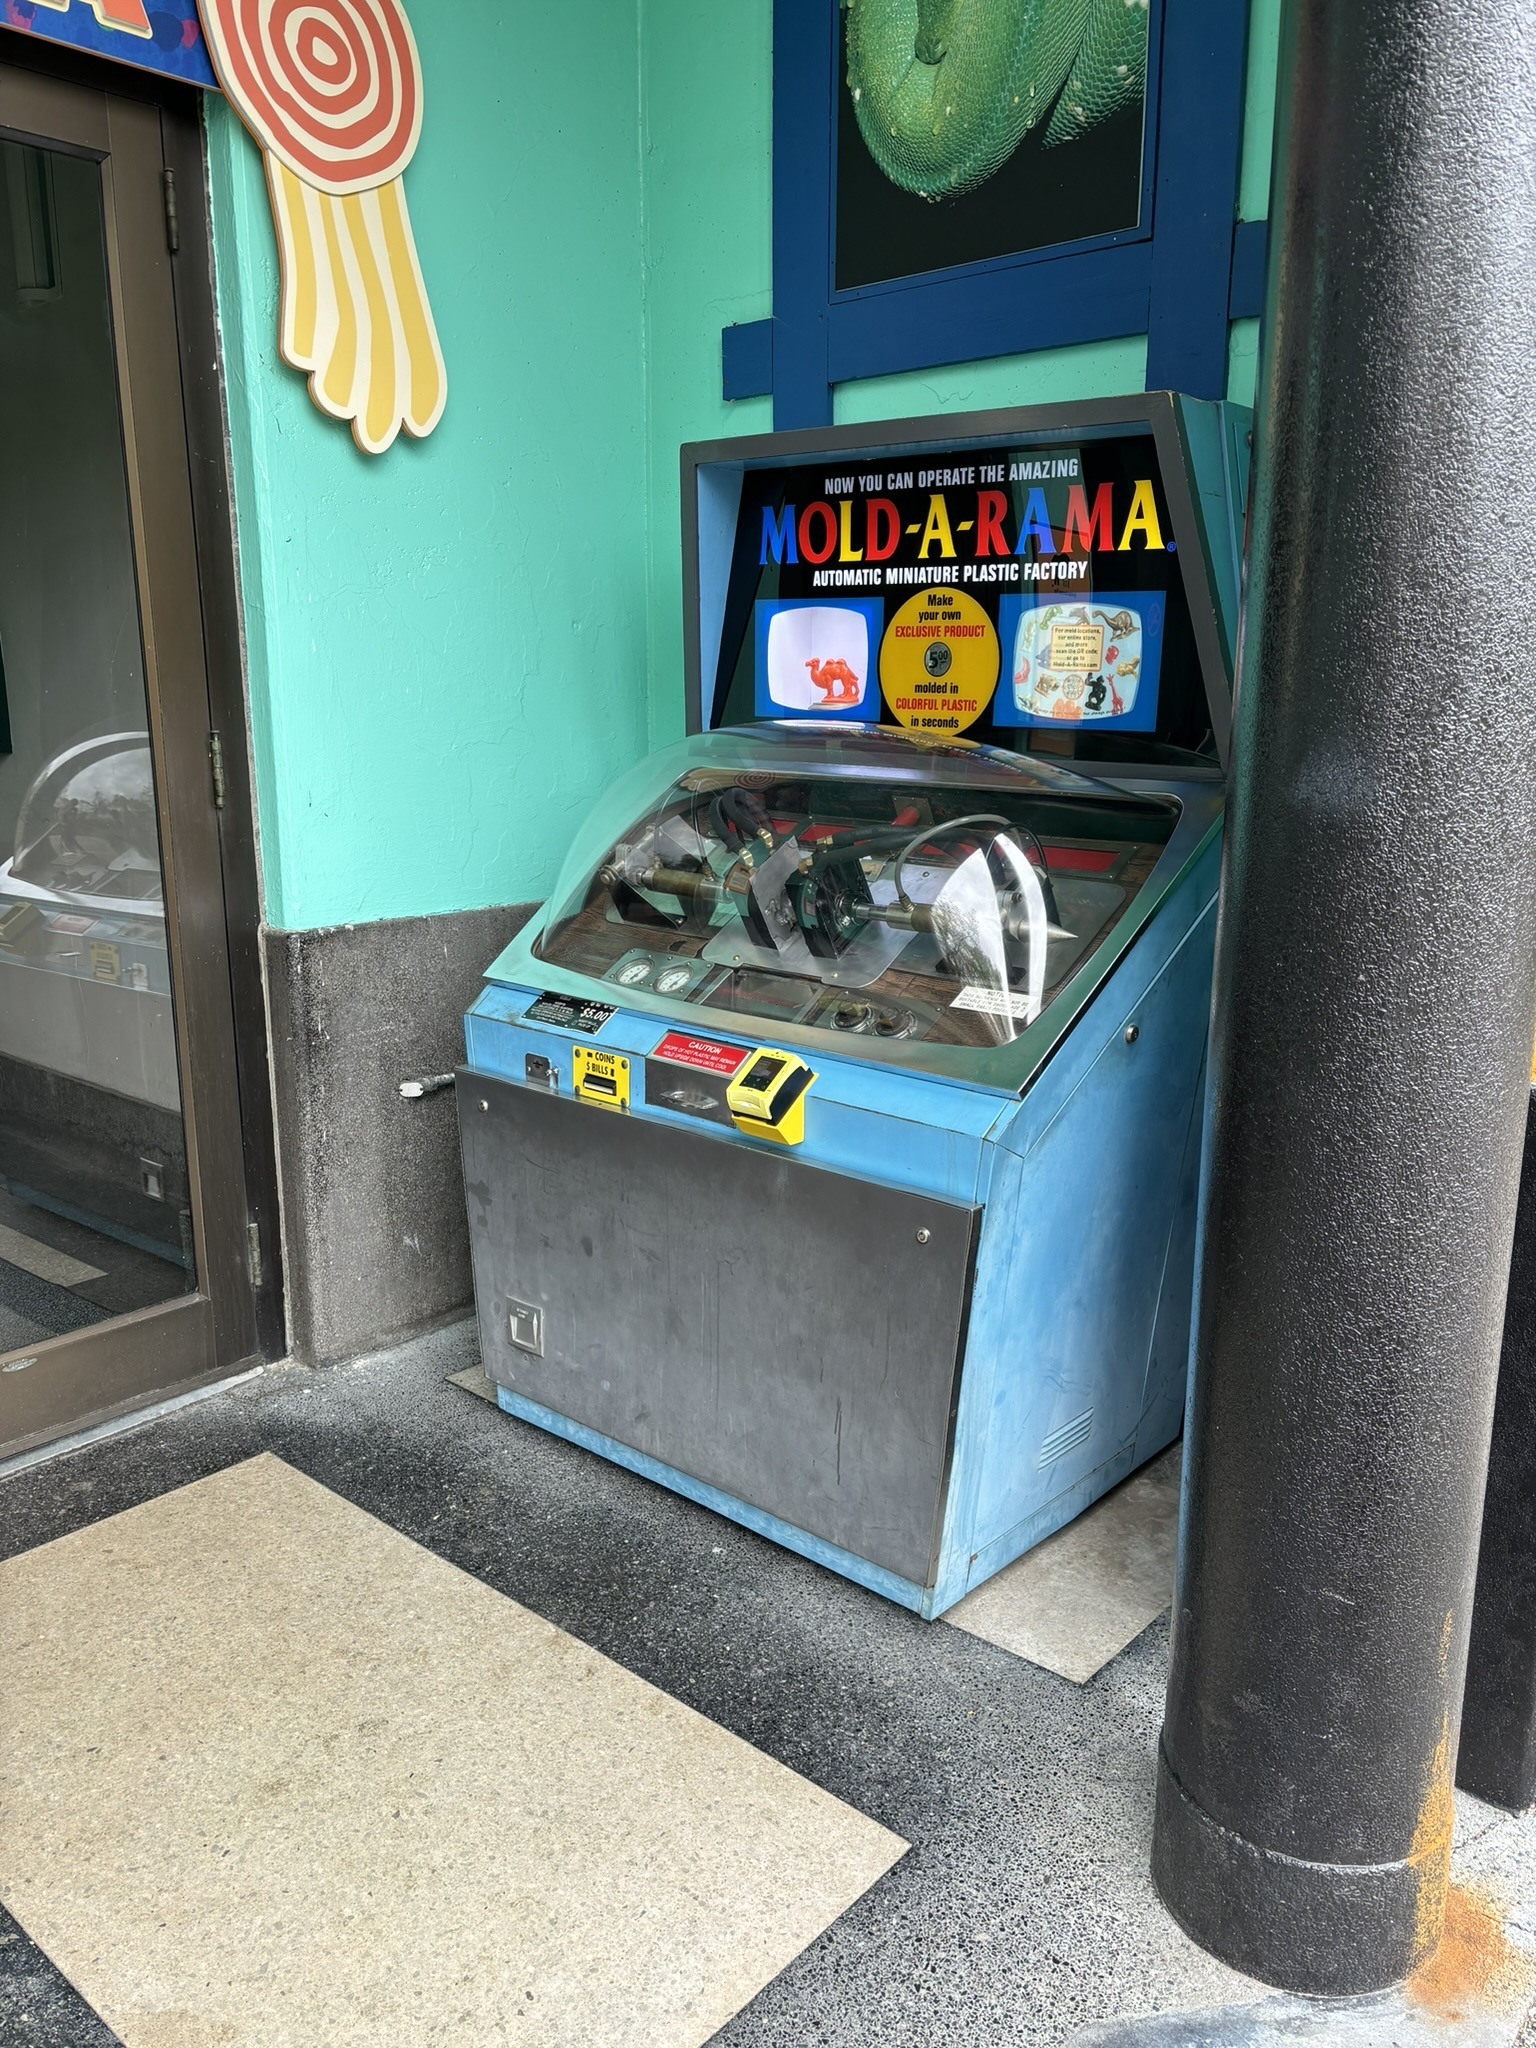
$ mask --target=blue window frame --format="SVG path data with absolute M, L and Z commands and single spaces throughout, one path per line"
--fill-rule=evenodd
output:
M 772 393 L 778 428 L 826 426 L 832 422 L 832 386 L 852 380 L 1146 333 L 1148 387 L 1219 399 L 1226 391 L 1228 322 L 1259 311 L 1265 224 L 1236 224 L 1249 9 L 1245 0 L 1150 0 L 1142 222 L 1132 229 L 950 269 L 839 291 L 834 286 L 836 139 L 839 100 L 840 0 L 774 0 L 773 319 L 726 329 L 721 340 L 725 398 Z

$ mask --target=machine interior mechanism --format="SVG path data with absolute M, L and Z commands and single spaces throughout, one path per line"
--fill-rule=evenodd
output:
M 793 724 L 719 736 L 710 747 L 711 767 L 659 760 L 678 771 L 589 869 L 581 855 L 535 952 L 540 960 L 606 981 L 625 996 L 648 995 L 739 1018 L 909 1046 L 989 1048 L 1012 1041 L 1041 1013 L 1146 886 L 1180 816 L 1177 798 L 1115 789 L 1054 765 L 855 728 L 839 736 Z

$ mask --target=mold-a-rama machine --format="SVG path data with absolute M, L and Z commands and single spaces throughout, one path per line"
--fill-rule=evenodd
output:
M 611 788 L 579 831 L 551 900 L 496 961 L 469 1017 L 459 1103 L 483 1360 L 503 1410 L 646 1475 L 930 1618 L 1053 1531 L 1177 1436 L 1184 1408 L 1206 1040 L 1247 455 L 1247 413 L 1158 393 L 1131 399 L 747 438 L 683 450 L 687 737 L 644 760 Z

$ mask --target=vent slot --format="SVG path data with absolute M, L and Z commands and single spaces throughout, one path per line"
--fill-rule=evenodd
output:
M 1090 1408 L 1053 1431 L 1043 1440 L 1038 1459 L 1039 1466 L 1046 1467 L 1078 1448 L 1087 1441 L 1093 1431 L 1094 1411 Z

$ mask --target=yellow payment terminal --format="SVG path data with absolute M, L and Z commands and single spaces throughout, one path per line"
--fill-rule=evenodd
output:
M 789 1146 L 803 1141 L 805 1095 L 816 1078 L 812 1070 L 795 1055 L 778 1049 L 760 1048 L 750 1055 L 726 1088 L 726 1103 L 736 1128 L 744 1134 Z

